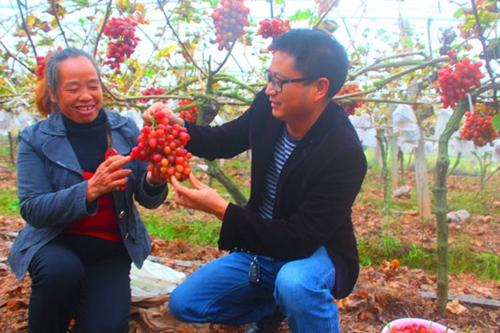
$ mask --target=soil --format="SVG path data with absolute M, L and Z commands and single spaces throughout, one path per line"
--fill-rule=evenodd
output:
M 402 266 L 396 258 L 389 258 L 380 265 L 363 267 L 355 289 L 347 298 L 337 301 L 340 312 L 341 328 L 343 333 L 381 332 L 385 325 L 394 319 L 407 317 L 424 318 L 448 326 L 455 332 L 494 333 L 500 332 L 500 282 L 482 279 L 468 272 L 449 276 L 449 288 L 450 302 L 445 316 L 437 310 L 433 296 L 437 289 L 437 276 L 420 269 L 412 269 Z M 16 280 L 8 265 L 6 258 L 12 243 L 25 222 L 21 219 L 7 216 L 0 216 L 0 332 L 27 332 L 27 309 L 30 291 L 30 282 L 28 276 L 21 281 Z M 163 258 L 163 263 L 177 270 L 190 274 L 202 264 L 226 254 L 213 247 L 194 247 L 182 241 L 177 240 L 169 241 L 153 237 L 153 246 L 152 255 L 156 258 Z M 450 243 L 459 241 L 460 235 L 467 234 L 473 250 L 499 254 L 500 242 L 498 235 L 498 227 L 500 223 L 500 214 L 473 215 L 469 221 L 453 222 L 449 223 L 449 233 Z M 417 212 L 400 212 L 400 218 L 393 222 L 401 232 L 397 236 L 406 245 L 417 244 L 431 247 L 436 243 L 437 233 L 435 223 L 422 223 Z M 357 236 L 369 240 L 370 236 L 382 232 L 384 227 L 384 217 L 378 208 L 370 204 L 355 204 L 353 212 L 354 222 Z M 194 326 L 178 324 L 162 332 L 244 332 L 248 326 L 234 327 L 216 325 Z M 0 186 L 15 188 L 15 176 L 3 167 L 0 171 Z M 447 186 L 451 189 L 465 186 L 461 177 L 450 177 Z M 378 196 L 382 195 L 380 188 L 364 189 L 364 196 L 369 195 Z M 491 204 L 498 208 L 500 204 L 499 191 L 493 191 Z M 131 332 L 140 332 L 138 321 L 134 316 L 131 321 Z M 170 204 L 159 209 L 158 214 L 164 213 L 167 209 L 181 209 Z M 290 332 L 285 320 L 280 327 L 279 332 Z M 409 175 L 409 185 L 414 186 Z M 178 264 L 181 262 L 193 265 Z

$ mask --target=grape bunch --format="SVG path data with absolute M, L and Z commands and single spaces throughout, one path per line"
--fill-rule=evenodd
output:
M 356 109 L 364 105 L 366 103 L 363 101 L 345 101 L 339 100 L 338 102 L 344 109 L 347 115 L 354 115 Z M 337 94 L 337 96 L 348 95 L 356 93 L 361 91 L 358 84 L 356 83 L 346 83 Z M 365 96 L 364 95 L 360 95 L 356 97 L 362 98 Z
M 270 38 L 274 38 L 278 36 L 291 29 L 290 24 L 290 20 L 283 20 L 278 18 L 274 18 L 270 19 L 268 18 L 259 22 L 259 29 L 257 34 L 262 36 L 265 39 Z
M 220 7 L 216 8 L 211 15 L 216 31 L 216 39 L 211 43 L 218 44 L 218 50 L 221 51 L 225 48 L 228 52 L 231 48 L 231 44 L 237 40 L 241 36 L 245 34 L 244 27 L 249 27 L 248 16 L 250 10 L 244 6 L 244 0 L 221 0 Z
M 465 123 L 460 134 L 462 139 L 466 140 L 471 141 L 478 147 L 482 147 L 488 143 L 490 143 L 494 140 L 499 136 L 497 131 L 495 130 L 491 121 L 492 117 L 493 116 L 481 117 L 478 112 L 474 112 L 467 111 L 465 115 L 466 119 Z
M 197 120 L 199 107 L 196 105 L 194 105 L 179 111 L 179 116 L 183 119 L 191 122 L 192 123 L 196 123 Z M 183 107 L 184 106 L 192 103 L 193 102 L 187 99 L 181 99 L 179 103 L 179 107 Z
M 145 96 L 153 96 L 162 95 L 166 92 L 165 91 L 163 88 L 159 87 L 150 87 L 145 90 L 141 93 Z M 150 99 L 140 99 L 139 102 L 144 103 L 144 104 L 149 102 Z M 163 103 L 165 103 L 168 101 L 166 100 L 162 100 Z
M 443 108 L 451 107 L 454 108 L 457 102 L 465 97 L 471 87 L 480 87 L 480 81 L 484 76 L 479 69 L 483 64 L 480 62 L 472 62 L 469 58 L 465 57 L 461 61 L 453 59 L 446 65 L 438 71 L 438 80 L 441 90 L 441 101 L 443 104 Z M 449 51 L 447 56 L 453 56 L 455 52 Z
M 270 38 L 274 39 L 276 37 L 291 29 L 290 24 L 290 20 L 283 20 L 278 18 L 274 18 L 270 19 L 268 18 L 259 22 L 259 29 L 257 34 L 261 36 L 265 39 Z M 272 52 L 272 44 L 267 48 Z
M 55 52 L 51 51 L 48 52 L 46 56 L 37 56 L 36 58 L 37 62 L 37 66 L 35 69 L 35 73 L 39 81 L 40 80 L 44 77 L 44 72 L 46 63 L 48 60 L 53 54 L 58 52 L 62 50 L 62 47 L 58 47 L 58 48 Z
M 134 52 L 140 39 L 135 36 L 135 29 L 138 23 L 129 17 L 124 18 L 126 19 L 118 18 L 113 18 L 104 26 L 103 33 L 111 39 L 108 44 L 107 56 L 108 60 L 105 62 L 113 69 L 120 69 L 120 63 L 124 62 L 126 58 L 130 57 Z
M 156 110 L 152 118 L 152 126 L 145 125 L 141 130 L 141 134 L 137 139 L 138 145 L 132 149 L 130 155 L 132 159 L 138 158 L 139 160 L 149 162 L 147 169 L 156 177 L 162 177 L 168 181 L 172 175 L 178 180 L 182 181 L 186 180 L 189 176 L 191 172 L 189 165 L 189 161 L 192 156 L 184 147 L 190 139 L 187 129 L 177 124 L 171 124 L 170 118 L 162 111 Z

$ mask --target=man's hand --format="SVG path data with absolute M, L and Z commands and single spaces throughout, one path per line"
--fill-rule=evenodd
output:
M 149 107 L 143 112 L 142 116 L 143 122 L 144 120 L 144 125 L 151 126 L 152 124 L 152 117 L 156 111 L 160 110 L 164 112 L 170 119 L 171 120 L 171 124 L 177 124 L 182 126 L 183 122 L 181 118 L 175 115 L 173 111 L 166 105 L 165 104 L 160 102 L 156 102 Z
M 194 189 L 191 189 L 183 186 L 178 182 L 176 178 L 172 176 L 170 180 L 175 191 L 174 199 L 177 204 L 187 207 L 203 211 L 214 215 L 222 221 L 228 205 L 230 204 L 213 189 L 197 180 L 192 172 L 189 176 L 189 180 Z

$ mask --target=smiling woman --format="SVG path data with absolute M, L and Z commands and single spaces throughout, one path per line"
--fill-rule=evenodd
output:
M 103 98 L 98 68 L 92 57 L 82 50 L 70 48 L 56 52 L 49 57 L 38 81 L 36 100 L 40 113 L 45 119 L 21 131 L 18 155 L 18 191 L 21 215 L 27 223 L 13 243 L 9 256 L 9 262 L 17 278 L 21 280 L 28 270 L 32 282 L 28 326 L 30 332 L 66 332 L 70 321 L 74 318 L 76 330 L 84 332 L 128 332 L 130 307 L 130 264 L 141 267 L 151 249 L 151 241 L 135 205 L 135 201 L 146 208 L 156 208 L 165 200 L 168 190 L 164 180 L 154 176 L 146 169 L 147 163 L 131 159 L 127 154 L 135 144 L 140 131 L 132 119 L 121 116 L 102 107 Z M 110 149 L 117 154 L 106 158 Z

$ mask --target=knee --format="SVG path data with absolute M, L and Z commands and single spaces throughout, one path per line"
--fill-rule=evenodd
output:
M 285 309 L 289 314 L 307 312 L 310 310 L 311 303 L 324 301 L 327 293 L 331 297 L 330 292 L 324 289 L 319 281 L 313 277 L 297 274 L 299 272 L 287 271 L 280 272 L 276 278 L 274 295 L 277 302 L 280 306 L 280 308 Z
M 34 269 L 29 272 L 32 280 L 32 286 L 36 288 L 38 287 L 52 290 L 53 292 L 60 291 L 65 292 L 79 285 L 84 275 L 84 270 L 83 266 L 80 262 L 64 260 L 58 261 L 50 261 L 39 263 Z
M 286 276 L 278 274 L 275 284 L 275 292 L 274 290 L 276 300 L 280 303 L 282 302 L 287 303 L 300 303 L 300 300 L 305 298 L 307 294 L 306 290 L 309 288 L 305 285 L 304 285 L 303 281 L 294 277 Z
M 179 287 L 176 287 L 171 293 L 169 297 L 168 305 L 169 309 L 169 313 L 176 319 L 180 321 L 186 321 L 184 318 L 184 314 L 186 313 L 188 304 L 183 296 L 179 295 L 181 294 L 178 290 Z

